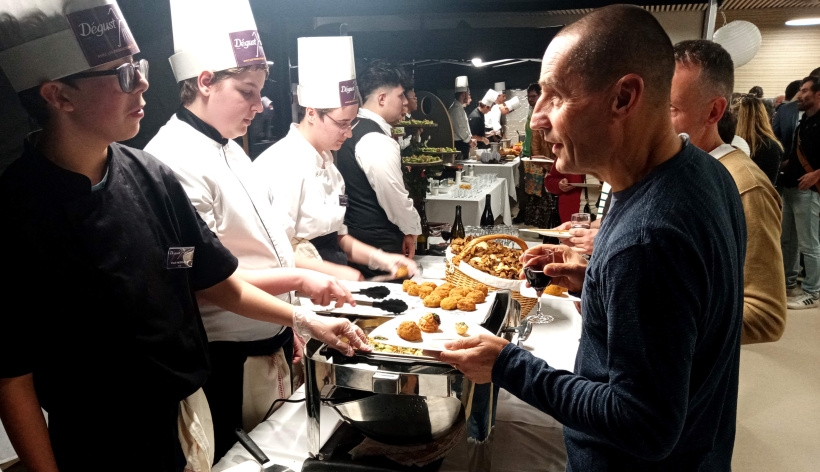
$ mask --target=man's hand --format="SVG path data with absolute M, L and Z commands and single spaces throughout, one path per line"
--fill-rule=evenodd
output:
M 329 305 L 335 301 L 335 307 L 338 308 L 347 303 L 353 306 L 357 305 L 355 301 L 347 288 L 342 285 L 335 277 L 316 272 L 312 272 L 303 276 L 301 285 L 299 291 L 309 296 L 314 304 L 320 306 L 325 306 Z
M 568 179 L 564 178 L 560 180 L 558 184 L 559 188 L 562 192 L 569 192 L 575 189 L 575 187 L 569 184 Z
M 567 221 L 554 228 L 552 228 L 552 230 L 561 231 L 569 230 L 571 227 L 571 222 Z
M 307 340 L 315 338 L 338 350 L 346 356 L 352 356 L 355 349 L 366 351 L 373 350 L 367 342 L 366 336 L 360 328 L 344 318 L 336 318 L 328 316 L 320 316 L 302 307 L 294 307 L 293 318 L 293 328 L 295 333 Z
M 477 384 L 484 384 L 492 381 L 492 371 L 494 364 L 500 353 L 509 342 L 502 338 L 485 334 L 481 334 L 452 342 L 445 343 L 446 351 L 424 351 L 424 354 L 434 357 L 455 367 Z
M 293 355 L 292 364 L 296 364 L 302 359 L 304 351 L 305 342 L 299 335 L 294 332 L 293 335 Z
M 540 245 L 526 251 L 520 258 L 525 267 L 537 257 L 545 254 L 548 250 L 552 250 L 554 255 L 554 263 L 547 265 L 544 269 L 544 273 L 552 277 L 551 283 L 566 288 L 570 291 L 577 292 L 582 290 L 587 262 L 581 255 L 564 245 Z M 518 278 L 525 279 L 523 269 Z
M 407 254 L 409 258 L 413 258 L 415 254 L 415 244 L 417 239 L 417 235 L 405 235 L 403 239 L 403 254 Z
M 407 277 L 412 277 L 418 270 L 417 264 L 410 258 L 397 254 L 389 253 L 379 250 L 375 250 L 370 255 L 368 265 L 371 269 L 382 270 L 388 272 L 393 276 L 396 276 L 398 271 L 401 267 L 406 267 L 408 272 Z M 416 237 L 411 235 L 412 239 Z
M 798 188 L 801 190 L 807 190 L 814 186 L 820 179 L 820 169 L 812 172 L 805 174 L 798 179 Z
M 572 237 L 562 240 L 563 244 L 571 248 L 575 251 L 584 254 L 590 255 L 593 253 L 594 245 L 594 239 L 600 229 L 573 228 L 568 230 Z

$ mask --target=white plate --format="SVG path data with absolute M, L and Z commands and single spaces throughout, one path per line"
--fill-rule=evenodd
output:
M 532 229 L 526 229 L 526 230 L 545 236 L 553 237 L 563 239 L 572 237 L 572 235 L 567 231 L 550 230 Z
M 524 162 L 548 163 L 554 163 L 554 159 L 542 158 L 532 158 L 524 157 L 520 159 Z
M 602 188 L 602 185 L 600 184 L 579 183 L 578 183 L 570 183 L 568 184 L 574 187 L 587 188 Z
M 579 297 L 572 296 L 565 292 L 561 297 L 547 294 L 543 294 L 542 298 L 546 300 L 552 300 L 575 301 L 581 301 Z M 537 298 L 537 294 L 535 290 L 531 287 L 526 287 L 525 284 L 522 284 L 521 295 L 526 297 L 533 298 Z
M 378 341 L 386 344 L 403 347 L 440 351 L 445 350 L 443 346 L 445 342 L 480 334 L 493 334 L 478 324 L 467 319 L 462 315 L 446 313 L 440 314 L 441 324 L 438 331 L 434 333 L 427 333 L 422 331 L 422 339 L 418 341 L 408 341 L 403 339 L 397 334 L 396 330 L 401 323 L 407 321 L 417 322 L 424 315 L 432 310 L 417 309 L 412 313 L 398 316 L 382 324 L 370 333 L 370 337 L 382 336 L 388 339 Z M 468 326 L 468 332 L 463 336 L 456 333 L 454 325 L 458 322 L 465 322 Z

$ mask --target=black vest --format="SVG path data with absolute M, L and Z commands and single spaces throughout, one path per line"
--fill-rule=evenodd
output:
M 354 230 L 385 232 L 393 233 L 401 238 L 403 234 L 399 228 L 389 220 L 384 210 L 379 204 L 376 193 L 370 184 L 365 173 L 358 163 L 355 156 L 355 149 L 359 142 L 366 134 L 375 133 L 385 134 L 382 129 L 374 120 L 360 118 L 358 122 L 352 131 L 353 136 L 345 141 L 338 152 L 336 165 L 344 179 L 349 204 L 344 219 L 345 225 Z

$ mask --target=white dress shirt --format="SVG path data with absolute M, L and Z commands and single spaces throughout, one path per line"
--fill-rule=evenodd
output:
M 369 119 L 377 123 L 383 130 L 385 134 L 373 132 L 367 134 L 360 139 L 355 148 L 356 160 L 364 172 L 371 186 L 374 190 L 379 204 L 385 212 L 389 220 L 397 226 L 406 235 L 417 235 L 421 234 L 420 218 L 404 185 L 402 170 L 399 144 L 390 137 L 391 126 L 379 115 L 367 109 L 359 108 L 358 117 Z
M 494 104 L 489 112 L 485 114 L 485 128 L 500 132 L 501 128 L 501 110 L 498 104 Z
M 273 206 L 273 196 L 262 182 L 257 180 L 249 158 L 238 144 L 231 139 L 223 146 L 173 115 L 144 149 L 170 167 L 182 185 L 199 215 L 220 240 L 239 259 L 239 268 L 252 270 L 294 266 L 293 254 L 286 228 L 287 215 Z M 279 333 L 282 327 L 271 323 L 250 319 L 204 302 L 200 302 L 200 310 L 209 341 L 251 341 L 267 339 Z M 277 297 L 289 303 L 292 299 L 290 292 Z
M 347 227 L 343 224 L 346 208 L 342 203 L 345 192 L 345 184 L 342 176 L 333 162 L 333 156 L 328 150 L 320 154 L 301 134 L 296 124 L 291 124 L 290 130 L 287 136 L 266 150 L 252 164 L 258 176 L 269 185 L 275 200 L 287 208 L 290 219 L 295 222 L 295 237 L 310 239 L 337 232 L 341 235 L 347 234 Z
M 468 118 L 464 105 L 457 100 L 452 103 L 448 109 L 448 113 L 450 117 L 453 129 L 455 141 L 461 141 L 469 144 L 472 136 L 470 132 Z

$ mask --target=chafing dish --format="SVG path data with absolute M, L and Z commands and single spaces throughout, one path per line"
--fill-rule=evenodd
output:
M 310 340 L 306 350 L 306 398 L 308 445 L 311 456 L 321 460 L 319 437 L 320 407 L 322 403 L 333 407 L 345 421 L 370 438 L 389 444 L 416 444 L 429 442 L 451 431 L 463 415 L 466 420 L 468 442 L 479 445 L 487 440 L 493 427 L 498 388 L 490 384 L 476 385 L 451 366 L 428 357 L 377 352 L 363 352 L 347 358 L 316 340 Z M 492 306 L 480 324 L 489 331 L 510 340 L 522 330 L 519 326 L 521 307 L 507 290 L 497 291 Z M 353 320 L 367 333 L 391 317 L 376 318 L 359 318 Z

